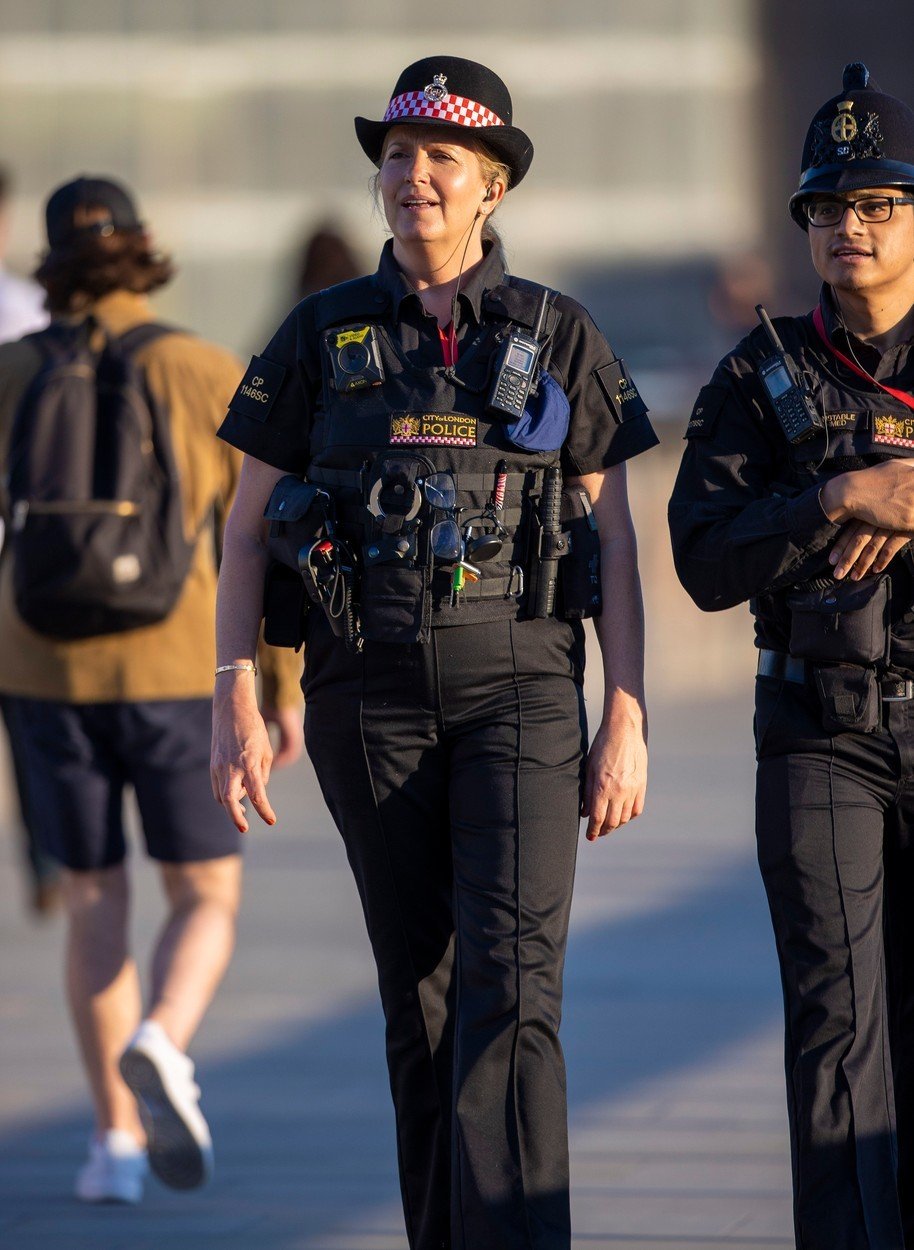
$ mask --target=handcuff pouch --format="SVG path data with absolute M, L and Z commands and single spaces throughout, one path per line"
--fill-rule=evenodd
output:
M 600 615 L 602 608 L 602 595 L 600 561 L 600 543 L 596 520 L 589 495 L 583 486 L 565 487 L 562 492 L 561 511 L 562 530 L 568 540 L 568 551 L 559 565 L 561 615 L 566 619 L 580 619 Z
M 832 734 L 852 731 L 864 733 L 873 733 L 881 724 L 881 692 L 875 669 L 854 664 L 837 664 L 831 665 L 815 664 L 813 670 L 815 684 L 822 708 L 822 723 L 826 732 Z
M 837 582 L 818 589 L 795 590 L 786 597 L 791 619 L 789 648 L 792 656 L 814 662 L 844 665 L 866 665 L 884 663 L 888 657 L 890 620 L 891 581 L 886 573 L 855 582 Z

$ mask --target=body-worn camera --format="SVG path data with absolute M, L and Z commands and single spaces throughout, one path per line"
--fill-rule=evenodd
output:
M 384 372 L 377 341 L 376 328 L 371 325 L 341 327 L 330 332 L 325 340 L 331 361 L 334 385 L 338 392 L 343 393 L 378 385 L 384 381 Z

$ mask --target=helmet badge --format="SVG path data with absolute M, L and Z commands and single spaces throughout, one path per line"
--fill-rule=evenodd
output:
M 838 112 L 831 125 L 830 135 L 837 144 L 846 144 L 851 142 L 856 138 L 858 131 L 858 124 L 852 113 L 854 101 L 846 100 L 838 104 Z
M 436 103 L 440 102 L 447 93 L 446 88 L 447 76 L 441 73 L 434 74 L 433 82 L 425 86 L 423 94 L 428 101 Z

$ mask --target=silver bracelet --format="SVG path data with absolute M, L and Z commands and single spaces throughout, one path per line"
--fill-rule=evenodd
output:
M 241 672 L 250 672 L 255 675 L 257 674 L 257 667 L 252 663 L 234 663 L 218 666 L 215 670 L 215 675 L 226 672 L 236 671 Z

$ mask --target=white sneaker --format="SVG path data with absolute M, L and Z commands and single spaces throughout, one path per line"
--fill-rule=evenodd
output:
M 180 1051 L 157 1023 L 148 1020 L 143 1022 L 121 1056 L 119 1064 L 122 1077 L 137 1099 L 142 1120 L 147 1132 L 147 1149 L 151 1170 L 165 1185 L 177 1189 L 192 1189 L 205 1184 L 213 1174 L 213 1153 L 210 1132 L 198 1105 L 201 1090 L 194 1082 L 194 1063 Z
M 75 1192 L 77 1198 L 85 1202 L 118 1202 L 136 1204 L 142 1199 L 143 1181 L 149 1170 L 145 1151 L 127 1131 L 114 1129 L 107 1131 L 102 1139 L 92 1138 L 89 1147 L 89 1158 L 76 1175 Z

